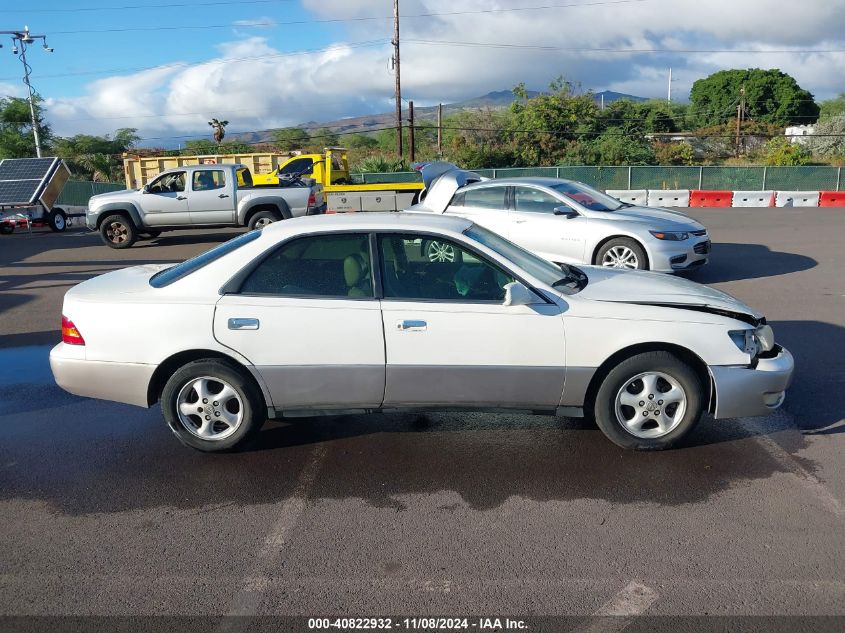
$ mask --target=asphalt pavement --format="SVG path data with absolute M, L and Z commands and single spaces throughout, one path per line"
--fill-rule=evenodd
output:
M 170 233 L 123 251 L 110 250 L 85 231 L 17 233 L 0 241 L 0 615 L 187 615 L 278 614 L 292 616 L 571 616 L 610 615 L 618 631 L 635 615 L 748 616 L 845 616 L 845 467 L 841 457 L 845 444 L 845 209 L 688 209 L 709 228 L 715 244 L 710 265 L 689 277 L 730 292 L 766 314 L 778 340 L 795 354 L 798 372 L 783 409 L 768 418 L 714 421 L 706 417 L 681 448 L 663 453 L 623 452 L 584 421 L 529 415 L 452 414 L 340 416 L 268 423 L 256 441 L 239 454 L 203 455 L 181 446 L 165 427 L 160 412 L 66 395 L 53 383 L 47 363 L 48 348 L 59 339 L 62 294 L 71 286 L 96 274 L 135 263 L 181 261 L 237 233 L 232 231 Z M 125 331 L 128 338 L 157 333 Z

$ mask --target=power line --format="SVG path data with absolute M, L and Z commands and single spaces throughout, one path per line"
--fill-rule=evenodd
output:
M 66 13 L 91 12 L 144 9 L 173 8 L 186 7 L 190 8 L 208 6 L 234 5 L 253 4 L 267 4 L 294 1 L 292 0 L 221 0 L 219 1 L 188 3 L 152 4 L 142 5 L 112 6 L 88 7 L 60 8 L 37 8 L 15 9 L 4 9 L 4 13 Z
M 652 0 L 600 0 L 600 1 L 577 4 L 556 4 L 528 7 L 493 8 L 489 9 L 442 12 L 432 12 L 402 15 L 402 19 L 408 19 L 486 14 L 549 10 L 554 9 L 575 8 L 648 2 Z M 103 29 L 91 29 L 60 31 L 53 31 L 54 34 L 69 35 L 111 32 L 119 33 L 124 32 L 136 32 L 170 30 L 198 30 L 228 28 L 242 26 L 235 23 L 225 24 L 189 25 L 126 27 Z M 365 16 L 345 18 L 324 18 L 296 20 L 277 22 L 278 21 L 256 23 L 249 26 L 296 26 L 308 24 L 351 23 L 368 21 L 393 20 L 392 14 L 382 16 Z
M 567 47 L 540 45 L 456 41 L 442 40 L 406 39 L 405 42 L 417 43 L 427 45 L 442 45 L 464 47 L 475 47 L 509 49 L 541 50 L 575 52 L 601 52 L 625 54 L 636 53 L 729 53 L 754 54 L 776 54 L 794 53 L 801 54 L 824 53 L 844 53 L 845 49 L 794 49 L 772 50 L 742 49 L 684 49 L 652 48 L 625 48 L 603 47 Z

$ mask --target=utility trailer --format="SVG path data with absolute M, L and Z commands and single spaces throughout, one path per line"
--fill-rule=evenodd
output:
M 86 209 L 57 206 L 56 202 L 70 176 L 68 168 L 59 157 L 38 158 L 6 159 L 0 160 L 0 234 L 10 234 L 18 227 L 49 226 L 51 230 L 62 233 L 71 222 L 73 217 L 84 217 Z

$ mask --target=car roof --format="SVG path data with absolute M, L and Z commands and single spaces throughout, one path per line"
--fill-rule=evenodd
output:
M 522 185 L 531 185 L 551 187 L 551 186 L 564 183 L 572 185 L 575 181 L 560 178 L 544 177 L 514 177 L 512 178 L 500 178 L 471 183 L 463 187 L 462 190 L 486 186 L 497 185 L 505 186 Z
M 470 220 L 455 216 L 444 216 L 439 214 L 407 212 L 363 212 L 355 213 L 330 214 L 300 217 L 273 223 L 262 229 L 265 233 L 273 235 L 286 233 L 295 234 L 319 231 L 356 230 L 370 231 L 391 230 L 426 231 L 430 230 L 462 233 L 473 224 Z

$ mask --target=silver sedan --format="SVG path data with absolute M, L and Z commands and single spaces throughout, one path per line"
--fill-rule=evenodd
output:
M 677 211 L 637 206 L 622 202 L 584 184 L 570 180 L 540 177 L 487 180 L 472 172 L 464 171 L 445 163 L 435 163 L 422 168 L 427 194 L 423 201 L 408 210 L 461 216 L 492 230 L 548 260 L 558 263 L 584 263 L 619 268 L 672 272 L 697 268 L 707 263 L 711 245 L 706 228 L 695 220 Z M 433 260 L 446 261 L 453 255 L 437 243 L 423 244 L 426 256 Z

